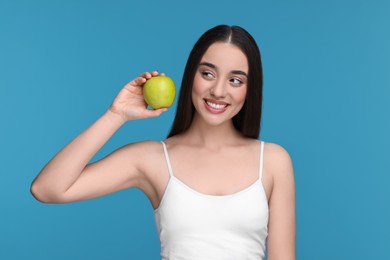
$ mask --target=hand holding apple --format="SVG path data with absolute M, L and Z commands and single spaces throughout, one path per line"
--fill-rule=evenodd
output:
M 144 98 L 147 104 L 154 109 L 167 108 L 171 106 L 175 98 L 176 92 L 175 85 L 173 81 L 170 77 L 164 76 L 157 76 L 151 78 L 147 80 L 143 87 L 143 92 Z
M 108 110 L 120 116 L 124 121 L 145 118 L 153 117 L 161 115 L 161 113 L 166 111 L 168 108 L 163 108 L 152 110 L 147 109 L 147 104 L 145 101 L 143 93 L 143 87 L 146 82 L 151 79 L 155 77 L 159 77 L 157 70 L 152 72 L 145 72 L 125 85 L 118 94 L 110 106 Z M 166 76 L 162 73 L 160 76 Z

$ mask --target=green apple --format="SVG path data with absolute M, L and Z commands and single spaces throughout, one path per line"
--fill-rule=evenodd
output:
M 144 98 L 147 104 L 154 109 L 167 108 L 171 106 L 175 98 L 176 92 L 174 81 L 170 77 L 164 76 L 156 76 L 147 80 L 143 87 L 143 92 Z

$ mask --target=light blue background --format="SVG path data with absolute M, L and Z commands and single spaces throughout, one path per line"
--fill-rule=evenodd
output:
M 125 190 L 94 200 L 62 205 L 39 204 L 29 193 L 30 183 L 45 164 L 64 146 L 102 115 L 123 85 L 142 72 L 157 69 L 170 75 L 179 86 L 188 54 L 196 40 L 204 31 L 218 24 L 241 25 L 255 37 L 261 49 L 264 72 L 264 103 L 261 139 L 280 144 L 289 151 L 294 163 L 297 195 L 297 260 L 358 259 L 390 259 L 389 190 L 390 102 L 390 5 L 388 1 L 308 1 L 141 1 L 0 1 L 0 112 L 1 120 L 0 259 L 159 259 L 159 243 L 154 223 L 152 207 L 146 197 L 138 190 Z M 93 162 L 127 143 L 148 139 L 163 140 L 171 126 L 177 103 L 162 117 L 126 123 L 94 157 Z

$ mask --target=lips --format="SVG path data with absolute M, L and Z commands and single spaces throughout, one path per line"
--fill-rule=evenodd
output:
M 229 105 L 228 103 L 221 101 L 214 100 L 212 99 L 204 99 L 205 101 L 205 105 L 207 110 L 213 113 L 221 113 L 225 111 Z

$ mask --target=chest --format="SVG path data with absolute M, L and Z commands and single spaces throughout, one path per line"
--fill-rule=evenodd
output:
M 258 180 L 260 167 L 259 162 L 260 161 L 259 154 L 256 150 L 251 151 L 238 149 L 233 149 L 225 151 L 206 151 L 200 152 L 196 150 L 192 151 L 189 149 L 186 151 L 171 151 L 169 155 L 173 174 L 175 177 L 195 190 L 205 194 L 216 195 L 223 195 L 232 194 L 241 190 L 249 186 L 257 180 Z

